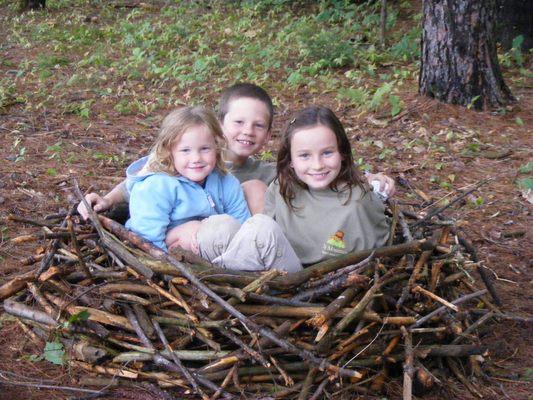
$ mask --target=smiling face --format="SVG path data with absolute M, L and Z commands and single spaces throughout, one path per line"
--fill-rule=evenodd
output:
M 328 188 L 338 175 L 341 169 L 342 158 L 339 152 L 336 136 L 332 130 L 323 125 L 316 125 L 316 126 L 299 130 L 294 133 L 291 140 L 290 145 L 291 165 L 298 179 L 307 184 L 310 189 L 320 190 Z
M 241 97 L 230 101 L 227 112 L 221 122 L 224 135 L 228 142 L 228 148 L 226 154 L 226 158 L 236 164 L 240 165 L 245 162 L 247 158 L 258 153 L 270 137 L 269 121 L 271 116 L 267 107 L 262 101 L 253 98 L 245 97 Z
M 173 144 L 171 152 L 172 154 L 173 165 L 177 173 L 182 176 L 187 178 L 196 183 L 203 184 L 207 176 L 212 172 L 216 165 L 217 157 L 217 147 L 213 135 L 207 126 L 203 125 L 197 125 L 189 128 L 183 133 L 177 142 Z

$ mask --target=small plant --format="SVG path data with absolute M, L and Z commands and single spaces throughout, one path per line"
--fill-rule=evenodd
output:
M 352 105 L 360 107 L 365 105 L 368 101 L 370 96 L 368 91 L 363 88 L 341 88 L 337 97 L 340 100 L 346 100 Z
M 133 112 L 133 106 L 128 99 L 121 99 L 114 107 L 115 110 L 121 114 L 125 115 L 130 114 Z
M 71 103 L 64 106 L 64 112 L 77 115 L 85 119 L 88 119 L 90 115 L 91 106 L 95 101 L 91 99 L 90 100 L 86 100 L 79 103 Z
M 8 227 L 3 225 L 3 226 L 0 227 L 0 243 L 2 243 L 8 240 L 9 240 Z
M 518 171 L 521 174 L 528 174 L 533 172 L 533 162 L 531 161 L 530 161 L 526 164 L 521 166 Z
M 51 342 L 46 342 L 43 354 L 44 359 L 54 364 L 59 365 L 63 365 L 64 363 L 65 350 L 63 344 L 58 340 Z
M 24 160 L 26 152 L 26 147 L 22 146 L 21 147 L 22 137 L 18 136 L 19 137 L 16 137 L 12 145 L 12 150 L 16 152 L 16 155 L 14 161 L 17 162 Z
M 275 158 L 272 152 L 273 151 L 267 150 L 269 151 L 262 151 L 259 156 L 259 159 L 263 161 L 272 162 L 270 161 L 275 161 Z
M 62 151 L 62 142 L 60 141 L 52 145 L 46 147 L 45 153 L 49 153 L 48 159 L 53 159 L 60 160 Z

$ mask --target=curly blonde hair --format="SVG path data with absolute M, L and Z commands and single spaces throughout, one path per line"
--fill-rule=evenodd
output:
M 227 170 L 223 160 L 222 155 L 227 143 L 221 128 L 214 112 L 202 107 L 184 107 L 170 112 L 164 119 L 159 133 L 152 147 L 146 167 L 150 172 L 162 172 L 172 175 L 177 175 L 172 154 L 172 148 L 180 139 L 185 132 L 192 127 L 203 126 L 207 128 L 212 134 L 215 140 L 216 148 L 216 164 L 215 168 L 222 174 L 226 174 Z

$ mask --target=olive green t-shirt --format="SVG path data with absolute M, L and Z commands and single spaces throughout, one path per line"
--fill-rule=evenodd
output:
M 249 157 L 243 165 L 239 166 L 235 166 L 230 162 L 226 162 L 226 166 L 231 173 L 242 183 L 249 180 L 257 179 L 263 181 L 267 186 L 276 178 L 276 168 L 275 164 Z
M 317 191 L 298 188 L 293 203 L 295 208 L 291 209 L 283 199 L 279 192 L 279 185 L 276 180 L 269 187 L 266 195 L 265 206 L 265 213 L 275 219 L 282 229 L 303 265 L 310 265 L 332 257 L 355 251 L 383 246 L 387 241 L 389 234 L 389 224 L 384 213 L 385 208 L 380 199 L 371 190 L 364 193 L 360 187 L 353 188 L 350 199 L 347 191 L 339 193 L 329 189 Z

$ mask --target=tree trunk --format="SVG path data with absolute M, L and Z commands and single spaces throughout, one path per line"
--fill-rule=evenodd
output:
M 514 100 L 510 91 L 503 80 L 497 58 L 495 41 L 493 35 L 494 0 L 423 0 L 423 9 L 422 55 L 419 82 L 419 93 L 447 102 L 480 109 L 503 106 Z

